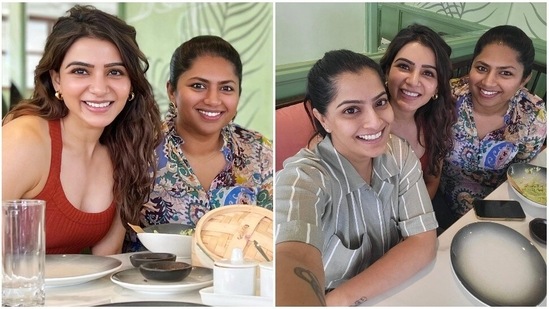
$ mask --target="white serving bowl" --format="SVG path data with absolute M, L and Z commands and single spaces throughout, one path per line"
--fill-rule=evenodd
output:
M 192 236 L 184 235 L 180 235 L 180 231 L 193 228 L 189 226 L 181 224 L 167 223 L 169 224 L 163 224 L 150 226 L 143 228 L 146 233 L 137 233 L 138 238 L 145 247 L 148 250 L 152 252 L 169 253 L 175 254 L 177 257 L 184 258 L 191 258 L 192 250 Z
M 520 202 L 531 206 L 536 208 L 540 208 L 546 210 L 548 206 L 545 204 L 541 204 L 525 195 L 519 190 L 514 186 L 518 186 L 521 190 L 527 183 L 537 183 L 541 185 L 546 188 L 547 186 L 547 177 L 546 168 L 525 163 L 515 163 L 511 164 L 507 171 L 507 179 L 509 180 L 511 188 L 516 194 L 519 198 Z

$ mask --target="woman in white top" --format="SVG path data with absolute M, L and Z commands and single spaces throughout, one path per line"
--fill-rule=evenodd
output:
M 429 263 L 435 256 L 437 223 L 422 175 L 419 161 L 407 142 L 389 133 L 394 116 L 383 81 L 383 74 L 379 65 L 366 56 L 346 50 L 327 52 L 313 67 L 309 73 L 305 104 L 311 104 L 316 131 L 325 138 L 312 150 L 304 149 L 288 160 L 275 178 L 276 217 L 276 305 L 339 306 L 357 305 L 401 283 Z

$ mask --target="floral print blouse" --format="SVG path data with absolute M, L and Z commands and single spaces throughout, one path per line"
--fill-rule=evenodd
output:
M 146 226 L 167 223 L 180 223 L 194 227 L 202 216 L 209 211 L 225 205 L 245 204 L 261 206 L 272 210 L 273 204 L 273 156 L 272 143 L 260 133 L 246 129 L 232 122 L 221 130 L 224 142 L 221 150 L 224 155 L 226 162 L 225 168 L 215 177 L 208 191 L 203 188 L 193 171 L 180 147 L 184 142 L 183 138 L 178 135 L 175 125 L 175 115 L 171 110 L 167 115 L 163 125 L 164 139 L 156 151 L 158 163 L 155 182 L 148 201 L 141 210 L 141 225 Z M 130 232 L 127 236 L 123 251 L 138 251 L 142 249 L 134 233 Z
M 504 126 L 487 134 L 484 138 L 480 139 L 477 134 L 476 126 L 473 118 L 472 97 L 469 89 L 468 76 L 451 80 L 452 91 L 456 100 L 457 122 L 453 127 L 454 137 L 454 147 L 444 161 L 439 190 L 443 193 L 446 202 L 458 218 L 472 208 L 473 199 L 481 199 L 485 197 L 506 180 L 506 171 L 510 164 L 520 162 L 529 162 L 539 153 L 546 139 L 547 131 L 545 102 L 537 96 L 529 93 L 526 88 L 519 89 L 515 95 L 510 101 L 508 109 L 504 117 Z

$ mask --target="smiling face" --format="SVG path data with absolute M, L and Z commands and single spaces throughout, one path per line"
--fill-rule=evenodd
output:
M 481 108 L 487 110 L 506 110 L 509 101 L 519 88 L 523 86 L 528 82 L 529 77 L 522 81 L 524 67 L 518 60 L 518 52 L 507 46 L 493 43 L 485 46 L 482 51 L 473 61 L 469 75 L 469 83 L 475 108 Z
M 188 70 L 181 74 L 177 82 L 177 89 L 173 89 L 168 82 L 168 94 L 171 102 L 176 103 L 178 115 L 176 119 L 178 132 L 183 136 L 189 134 L 204 136 L 215 134 L 219 135 L 222 128 L 228 124 L 236 115 L 239 98 L 239 81 L 232 63 L 222 57 L 205 55 L 195 59 L 192 65 Z
M 391 103 L 396 112 L 409 112 L 413 113 L 418 109 L 429 102 L 432 96 L 436 94 L 438 86 L 436 65 L 434 52 L 429 48 L 417 42 L 410 42 L 402 47 L 395 57 L 390 67 L 388 77 L 388 89 L 391 95 Z
M 119 52 L 115 45 L 108 41 L 85 37 L 77 40 L 68 50 L 58 72 L 49 71 L 56 91 L 60 92 L 69 111 L 67 118 L 78 119 L 93 127 L 103 128 L 110 124 L 123 109 L 128 99 L 131 87 L 131 82 Z
M 364 69 L 357 73 L 346 72 L 337 77 L 335 83 L 337 93 L 333 101 L 329 103 L 325 115 L 321 115 L 315 108 L 314 113 L 317 118 L 331 136 L 334 147 L 353 164 L 359 164 L 369 158 L 377 157 L 385 152 L 387 142 L 389 138 L 390 125 L 394 117 L 385 89 L 377 73 L 369 69 Z

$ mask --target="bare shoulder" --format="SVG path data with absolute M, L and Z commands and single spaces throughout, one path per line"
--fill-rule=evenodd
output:
M 34 148 L 46 145 L 49 147 L 50 142 L 48 121 L 36 116 L 23 116 L 12 120 L 2 127 L 2 132 L 3 146 L 6 147 L 12 146 L 23 147 L 30 146 Z
M 40 191 L 40 187 L 47 178 L 49 169 L 51 155 L 51 151 L 48 122 L 40 117 L 32 116 L 23 116 L 6 123 L 2 128 L 2 192 L 5 197 L 16 198 L 32 196 Z

